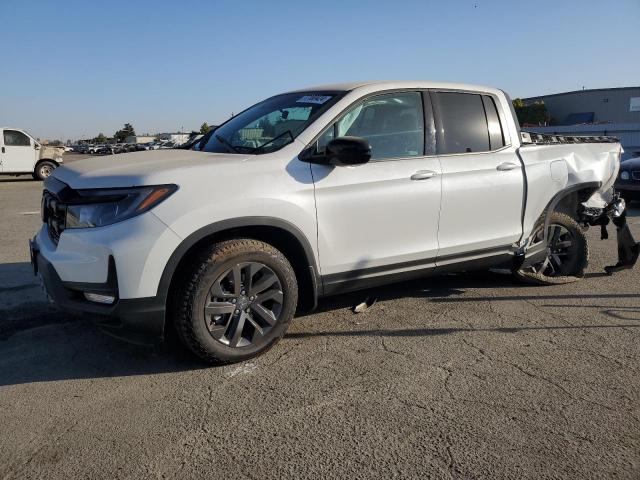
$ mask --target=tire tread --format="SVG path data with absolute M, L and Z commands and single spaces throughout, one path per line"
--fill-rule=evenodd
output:
M 551 223 L 560 223 L 574 230 L 574 234 L 580 236 L 582 241 L 582 255 L 580 265 L 574 275 L 553 277 L 546 276 L 539 273 L 528 272 L 520 270 L 515 273 L 516 278 L 525 283 L 540 285 L 557 285 L 571 283 L 578 281 L 583 278 L 585 270 L 588 264 L 590 255 L 587 238 L 581 226 L 569 215 L 555 211 L 551 213 Z M 543 215 L 534 229 L 534 232 L 538 227 L 540 221 L 544 222 L 545 219 Z
M 295 275 L 289 262 L 281 252 L 271 245 L 258 240 L 241 238 L 221 241 L 203 249 L 194 257 L 186 271 L 188 272 L 181 280 L 184 286 L 176 290 L 174 319 L 176 330 L 180 339 L 195 354 L 206 362 L 217 365 L 222 365 L 237 362 L 238 360 L 222 358 L 209 350 L 197 337 L 194 330 L 191 309 L 201 281 L 207 270 L 211 265 L 225 260 L 232 256 L 260 251 L 270 255 L 283 264 L 289 278 L 287 280 L 289 284 L 294 286 L 293 292 L 287 292 L 294 297 L 294 306 L 297 301 L 297 285 Z M 286 323 L 280 335 L 276 337 L 264 348 L 260 350 L 250 357 L 243 358 L 243 360 L 266 353 L 282 338 L 293 315 L 280 321 Z

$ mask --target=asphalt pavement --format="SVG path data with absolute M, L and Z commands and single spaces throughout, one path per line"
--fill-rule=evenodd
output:
M 104 336 L 86 320 L 63 315 L 48 305 L 28 263 L 27 239 L 38 229 L 41 183 L 26 177 L 0 179 L 0 419 L 0 478 L 297 478 L 640 478 L 640 267 L 608 278 L 602 268 L 616 261 L 615 234 L 601 242 L 598 229 L 590 230 L 591 262 L 586 278 L 577 283 L 550 287 L 523 286 L 504 274 L 485 272 L 441 276 L 324 300 L 316 313 L 296 318 L 284 340 L 267 354 L 241 364 L 210 369 L 179 348 L 141 348 Z M 378 301 L 364 313 L 354 314 L 349 308 L 371 295 Z M 630 215 L 631 230 L 640 238 L 640 209 Z

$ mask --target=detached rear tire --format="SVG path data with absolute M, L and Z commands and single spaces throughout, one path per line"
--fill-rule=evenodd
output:
M 295 274 L 289 262 L 281 252 L 269 244 L 251 239 L 236 239 L 217 243 L 204 250 L 200 254 L 185 272 L 184 280 L 175 292 L 174 315 L 176 329 L 182 342 L 201 359 L 213 364 L 223 364 L 243 361 L 264 353 L 274 346 L 286 332 L 296 310 L 298 290 Z
M 570 283 L 580 280 L 583 276 L 589 260 L 589 250 L 586 235 L 578 223 L 568 215 L 553 211 L 550 218 L 547 242 L 549 253 L 545 260 L 534 265 L 520 270 L 515 273 L 516 278 L 527 283 L 541 285 L 554 285 Z M 534 245 L 544 240 L 543 236 L 544 222 L 544 215 L 535 226 L 530 245 Z

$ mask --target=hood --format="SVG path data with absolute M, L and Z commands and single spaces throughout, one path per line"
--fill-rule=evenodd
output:
M 620 171 L 627 170 L 640 170 L 640 157 L 634 157 L 636 158 L 631 158 L 624 161 L 620 163 Z
M 134 186 L 173 183 L 180 183 L 180 180 L 188 176 L 193 179 L 194 170 L 199 171 L 195 175 L 205 174 L 214 170 L 244 163 L 251 156 L 238 154 L 222 154 L 202 152 L 187 150 L 153 150 L 97 157 L 67 163 L 54 170 L 53 176 L 75 189 L 89 188 L 129 187 Z

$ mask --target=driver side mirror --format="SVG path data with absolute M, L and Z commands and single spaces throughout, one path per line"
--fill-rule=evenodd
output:
M 343 136 L 330 141 L 326 146 L 324 154 L 313 154 L 310 152 L 304 152 L 299 157 L 302 161 L 319 164 L 337 166 L 344 166 L 366 164 L 371 158 L 371 147 L 367 140 L 361 137 Z
M 34 143 L 34 148 L 35 150 L 39 150 L 40 149 L 40 145 L 36 143 Z

